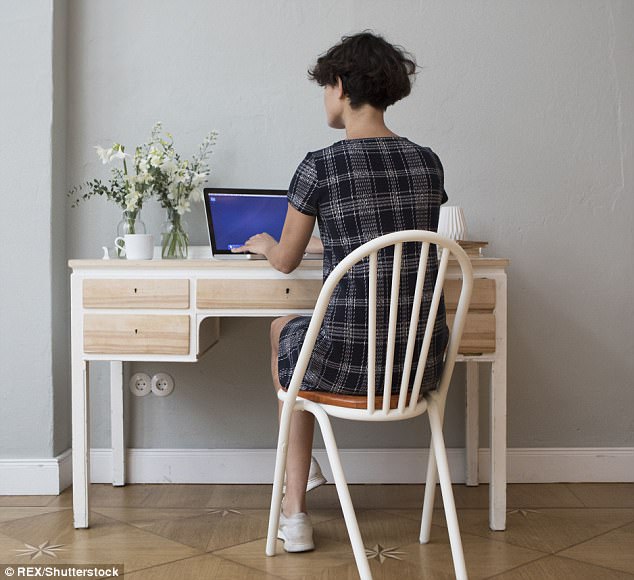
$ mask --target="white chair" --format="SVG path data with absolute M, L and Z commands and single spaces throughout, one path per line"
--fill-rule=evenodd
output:
M 465 580 L 467 575 L 442 430 L 445 401 L 469 305 L 473 283 L 473 275 L 469 258 L 456 242 L 432 232 L 420 230 L 408 230 L 388 234 L 369 241 L 352 252 L 340 262 L 327 278 L 319 295 L 288 391 L 280 390 L 278 396 L 283 402 L 280 425 L 266 551 L 267 556 L 275 555 L 276 541 L 282 498 L 282 489 L 285 473 L 287 447 L 292 411 L 302 410 L 314 414 L 321 429 L 358 570 L 362 580 L 370 580 L 372 576 L 328 415 L 358 421 L 399 421 L 428 413 L 432 436 L 427 473 L 420 538 L 420 543 L 428 543 L 430 536 L 437 468 L 439 477 L 456 577 Z M 368 363 L 368 396 L 350 396 L 311 391 L 299 391 L 323 319 L 334 288 L 350 268 L 369 256 Z M 377 253 L 388 246 L 394 246 L 389 317 L 388 343 L 379 346 L 386 348 L 384 392 L 391 393 L 402 251 L 404 242 L 422 242 L 413 306 L 410 321 L 404 369 L 398 395 L 382 396 L 376 393 L 375 368 L 376 353 Z M 443 370 L 437 390 L 420 395 L 422 379 L 450 255 L 456 258 L 462 273 L 462 288 L 446 351 Z M 442 251 L 412 392 L 408 393 L 408 388 L 430 244 L 436 244 Z

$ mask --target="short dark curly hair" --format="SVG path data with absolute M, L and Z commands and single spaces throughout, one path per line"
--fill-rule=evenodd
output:
M 399 46 L 392 45 L 379 35 L 367 30 L 351 36 L 344 36 L 340 42 L 318 58 L 314 67 L 308 71 L 309 78 L 315 81 L 321 86 L 336 86 L 338 77 L 342 79 L 343 92 L 348 98 L 353 109 L 368 104 L 384 111 L 389 106 L 410 94 L 412 81 L 411 76 L 415 75 L 417 66 L 414 57 Z

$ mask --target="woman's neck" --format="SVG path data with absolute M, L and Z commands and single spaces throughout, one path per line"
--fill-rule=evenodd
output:
M 385 125 L 383 111 L 375 108 L 369 105 L 365 105 L 358 109 L 353 109 L 347 106 L 344 113 L 343 118 L 347 139 L 367 138 L 376 137 L 399 137 Z

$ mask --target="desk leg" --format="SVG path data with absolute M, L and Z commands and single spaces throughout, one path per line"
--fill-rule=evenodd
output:
M 90 473 L 89 440 L 90 433 L 89 414 L 89 362 L 82 360 L 73 360 L 72 367 L 72 454 L 73 484 L 72 488 L 74 525 L 75 528 L 89 528 L 89 505 L 88 490 Z
M 112 482 L 114 486 L 124 486 L 126 481 L 125 474 L 125 455 L 126 451 L 125 442 L 124 419 L 124 396 L 123 373 L 123 361 L 111 361 L 110 366 L 110 386 L 111 408 L 111 435 L 112 457 Z
M 479 482 L 478 477 L 479 423 L 479 366 L 478 362 L 472 361 L 466 361 L 466 380 L 465 445 L 466 469 L 466 486 L 477 486 Z
M 507 351 L 506 335 L 507 329 L 506 276 L 496 277 L 496 352 L 491 371 L 490 414 L 490 471 L 489 504 L 489 520 L 490 530 L 506 530 L 506 486 L 507 476 L 506 472 L 507 390 L 507 367 L 506 363 Z

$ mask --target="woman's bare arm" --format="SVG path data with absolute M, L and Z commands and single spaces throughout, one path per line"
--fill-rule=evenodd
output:
M 315 224 L 315 216 L 309 216 L 298 211 L 289 204 L 283 229 L 279 243 L 267 233 L 256 234 L 247 240 L 244 245 L 231 251 L 238 252 L 248 251 L 265 255 L 273 267 L 284 273 L 291 273 L 300 263 L 309 243 Z

